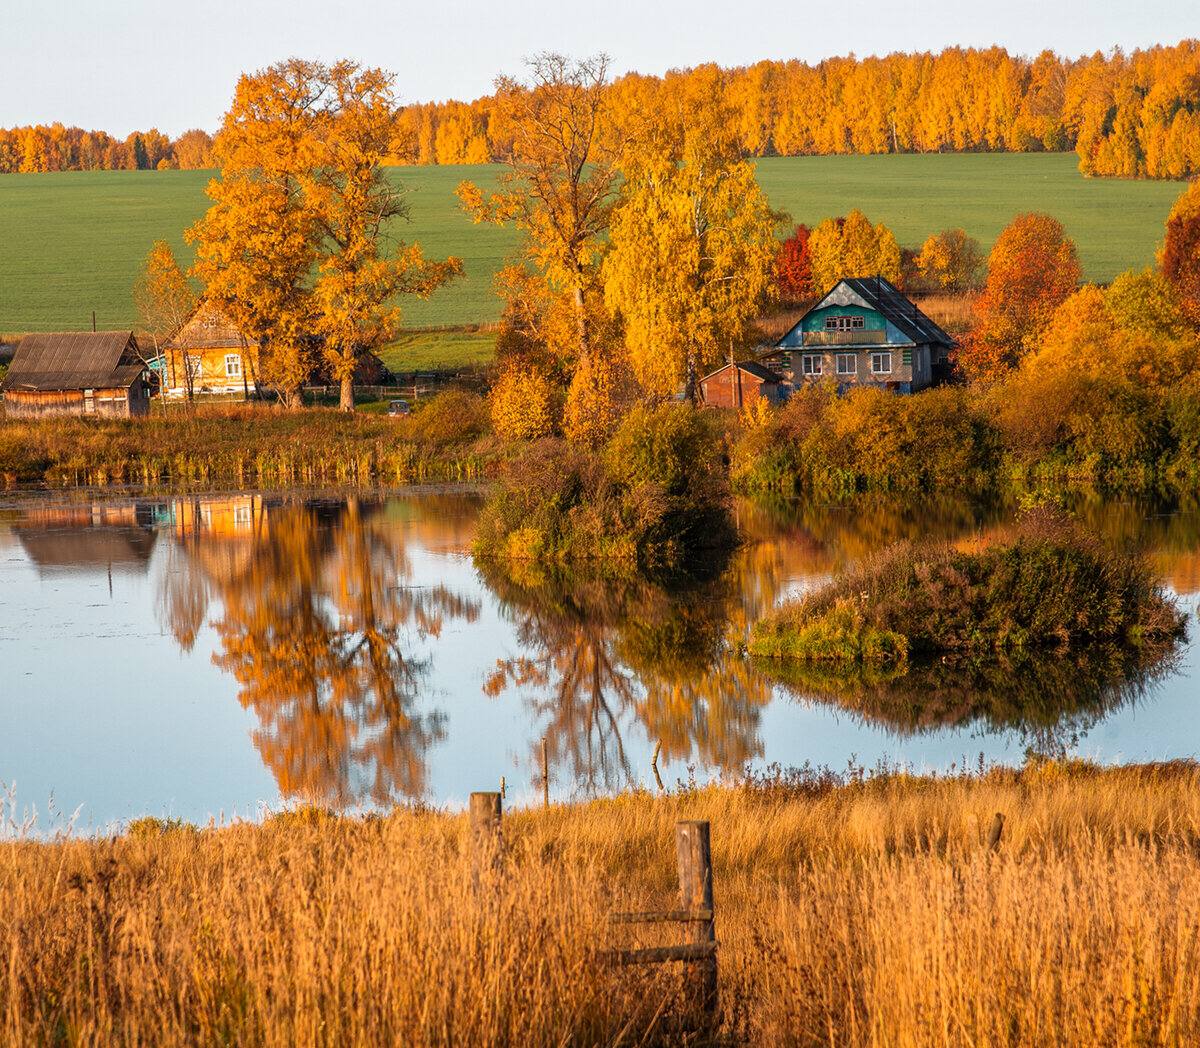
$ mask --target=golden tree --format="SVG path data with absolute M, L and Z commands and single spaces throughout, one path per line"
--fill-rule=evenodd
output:
M 983 260 L 982 251 L 978 241 L 971 237 L 960 227 L 929 235 L 916 258 L 916 266 L 921 274 L 933 287 L 953 292 L 963 292 L 975 287 Z
M 587 357 L 590 346 L 588 299 L 594 289 L 603 235 L 607 228 L 616 173 L 616 150 L 606 112 L 608 56 L 577 60 L 546 52 L 532 59 L 528 84 L 509 77 L 498 78 L 492 118 L 493 136 L 508 144 L 501 157 L 510 170 L 502 177 L 500 191 L 486 196 L 475 183 L 463 182 L 457 189 L 461 202 L 476 222 L 513 223 L 526 234 L 526 253 L 550 287 L 564 292 L 573 300 L 576 328 L 573 350 L 579 359 Z
M 328 84 L 327 105 L 317 123 L 321 149 L 316 165 L 301 177 L 308 203 L 322 236 L 318 277 L 314 288 L 315 333 L 322 337 L 321 350 L 334 380 L 340 384 L 339 407 L 344 411 L 354 411 L 353 377 L 363 355 L 394 337 L 402 315 L 394 297 L 413 293 L 423 298 L 463 270 L 457 257 L 440 263 L 426 262 L 419 246 L 400 244 L 390 251 L 385 241 L 387 223 L 409 215 L 400 192 L 381 170 L 392 143 L 396 112 L 391 76 L 378 69 L 364 69 L 343 61 L 322 74 Z
M 854 209 L 844 218 L 827 219 L 813 229 L 809 241 L 813 283 L 819 293 L 830 290 L 841 278 L 881 276 L 894 283 L 901 281 L 901 255 L 895 236 L 885 224 L 873 225 L 861 211 Z
M 776 253 L 775 218 L 755 179 L 753 166 L 741 158 L 731 132 L 730 114 L 721 107 L 717 83 L 710 81 L 694 94 L 679 97 L 673 109 L 661 113 L 660 124 L 627 152 L 620 204 L 612 220 L 610 253 L 604 264 L 605 301 L 622 322 L 632 371 L 645 390 L 654 396 L 670 396 L 683 384 L 689 397 L 695 397 L 700 374 L 740 345 L 771 287 Z
M 167 240 L 157 240 L 153 245 L 145 260 L 134 285 L 133 298 L 142 328 L 152 338 L 155 358 L 162 359 L 162 344 L 180 329 L 195 308 L 196 297 Z M 192 398 L 193 375 L 185 365 L 185 380 L 188 399 Z

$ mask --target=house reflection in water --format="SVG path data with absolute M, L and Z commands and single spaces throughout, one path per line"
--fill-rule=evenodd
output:
M 22 512 L 12 531 L 32 563 L 43 573 L 56 569 L 102 569 L 140 573 L 146 573 L 156 541 L 154 510 L 149 503 L 109 503 L 101 502 L 87 505 L 36 506 Z

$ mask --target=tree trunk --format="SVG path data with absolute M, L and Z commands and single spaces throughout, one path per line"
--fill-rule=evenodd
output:
M 355 407 L 353 388 L 353 374 L 342 376 L 340 382 L 339 411 L 354 413 Z
M 576 313 L 580 363 L 588 358 L 589 351 L 589 345 L 588 328 L 585 307 L 582 281 L 576 283 L 573 295 Z

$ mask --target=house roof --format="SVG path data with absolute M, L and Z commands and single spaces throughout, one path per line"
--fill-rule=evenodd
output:
M 166 342 L 166 349 L 202 350 L 207 349 L 239 348 L 251 343 L 219 307 L 209 302 L 201 302 Z
M 144 366 L 137 356 L 137 343 L 131 331 L 39 333 L 25 336 L 19 343 L 2 387 L 6 391 L 51 391 L 96 388 L 126 388 L 142 373 Z
M 775 372 L 757 361 L 750 360 L 736 361 L 735 367 L 744 372 L 765 381 L 780 382 L 780 376 Z M 730 367 L 730 364 L 725 364 L 703 377 L 700 381 L 705 381 L 719 374 Z
M 880 276 L 843 278 L 813 306 L 803 316 L 829 305 L 860 305 L 877 311 L 915 344 L 941 344 L 949 347 L 955 345 L 955 340 L 943 330 L 887 279 Z

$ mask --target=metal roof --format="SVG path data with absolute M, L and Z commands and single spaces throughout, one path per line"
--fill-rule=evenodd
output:
M 735 367 L 755 377 L 765 381 L 780 382 L 781 378 L 778 374 L 760 363 L 752 360 L 736 361 Z M 725 364 L 705 376 L 699 381 L 705 381 L 720 373 L 730 367 L 730 364 Z
M 5 391 L 57 391 L 62 390 L 128 387 L 145 368 L 138 356 L 137 344 L 131 331 L 93 332 L 38 333 L 25 336 L 18 344 L 14 358 L 2 385 Z
M 955 340 L 926 315 L 909 299 L 887 279 L 880 276 L 843 278 L 807 311 L 801 319 L 783 338 L 800 325 L 808 314 L 823 307 L 827 302 L 843 285 L 865 302 L 868 307 L 876 310 L 915 344 L 941 344 L 951 348 L 956 344 Z

